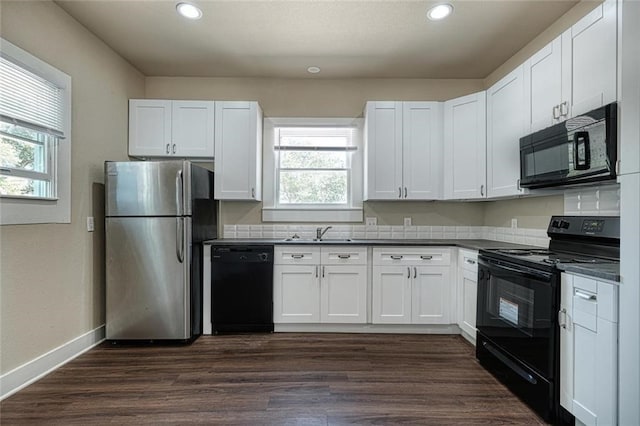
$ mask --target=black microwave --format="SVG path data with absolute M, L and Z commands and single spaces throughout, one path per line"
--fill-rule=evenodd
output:
M 615 179 L 615 167 L 617 159 L 617 103 L 612 103 L 524 137 L 520 139 L 520 186 L 528 188 L 540 188 L 583 184 Z

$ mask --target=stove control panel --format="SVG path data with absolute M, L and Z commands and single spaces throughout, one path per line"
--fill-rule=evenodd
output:
M 553 238 L 553 235 L 559 235 L 570 236 L 568 235 L 587 237 L 602 237 L 612 239 L 619 239 L 619 217 L 603 216 L 552 216 L 547 232 L 548 235 Z

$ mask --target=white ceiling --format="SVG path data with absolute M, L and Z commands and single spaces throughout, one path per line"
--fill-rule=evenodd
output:
M 330 78 L 484 78 L 578 2 L 574 0 L 453 0 L 454 14 L 447 20 L 436 22 L 426 20 L 426 10 L 437 1 L 349 0 L 200 0 L 196 2 L 204 12 L 203 18 L 197 21 L 189 21 L 177 15 L 175 8 L 177 1 L 155 0 L 59 0 L 55 2 L 147 76 Z M 322 68 L 321 74 L 311 75 L 305 70 L 310 66 Z

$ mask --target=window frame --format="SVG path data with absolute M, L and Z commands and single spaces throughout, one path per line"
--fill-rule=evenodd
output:
M 62 122 L 64 139 L 59 139 L 51 144 L 51 150 L 52 160 L 50 164 L 52 168 L 52 192 L 49 197 L 38 197 L 15 195 L 0 195 L 0 225 L 51 223 L 71 223 L 71 90 L 71 77 L 63 72 L 0 37 L 0 54 L 8 60 L 54 84 L 63 90 L 63 115 Z
M 262 222 L 361 222 L 363 218 L 363 204 L 362 199 L 363 183 L 362 160 L 363 162 L 362 142 L 363 120 L 359 118 L 264 118 L 264 135 L 263 168 L 264 172 Z M 356 149 L 351 156 L 351 167 L 347 174 L 349 181 L 348 200 L 346 204 L 289 204 L 283 205 L 278 202 L 278 155 L 275 148 L 277 141 L 277 129 L 281 127 L 348 127 L 353 129 L 352 144 Z

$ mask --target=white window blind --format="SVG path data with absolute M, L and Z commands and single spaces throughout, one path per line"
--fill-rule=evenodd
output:
M 0 57 L 0 119 L 5 122 L 9 122 L 17 125 L 53 135 L 59 138 L 64 138 L 64 90 L 15 63 L 10 61 L 4 57 Z

